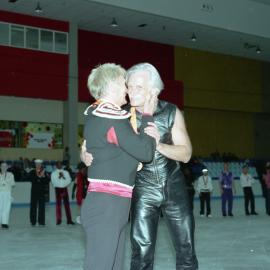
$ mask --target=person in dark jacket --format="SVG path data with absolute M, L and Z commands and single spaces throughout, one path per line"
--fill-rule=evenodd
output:
M 187 189 L 189 201 L 190 201 L 191 208 L 193 211 L 194 207 L 194 204 L 195 188 L 194 189 L 195 177 L 193 175 L 192 171 L 190 167 L 190 165 L 186 165 L 183 163 L 181 163 L 183 174 L 185 178 L 186 189 Z
M 84 266 L 84 270 L 119 270 L 123 269 L 123 262 L 125 238 L 125 234 L 134 182 L 139 161 L 148 162 L 152 160 L 154 153 L 156 144 L 156 140 L 148 135 L 155 137 L 155 128 L 153 123 L 149 125 L 153 120 L 152 116 L 154 105 L 153 98 L 149 95 L 147 104 L 144 107 L 144 111 L 142 117 L 142 130 L 139 135 L 134 131 L 130 123 L 130 114 L 126 111 L 121 109 L 121 106 L 126 103 L 126 99 L 125 70 L 120 66 L 113 64 L 103 64 L 92 70 L 88 78 L 88 87 L 92 96 L 98 101 L 85 110 L 86 120 L 84 131 L 84 146 L 88 152 L 93 153 L 94 159 L 88 171 L 88 179 L 89 183 L 87 195 L 82 206 L 81 215 L 81 221 L 86 234 L 86 253 Z
M 41 227 L 45 225 L 45 197 L 47 189 L 47 187 L 50 181 L 50 179 L 48 175 L 42 165 L 43 160 L 37 159 L 35 161 L 35 170 L 30 171 L 29 175 L 29 179 L 32 185 L 31 188 L 30 214 L 30 221 L 32 226 L 36 226 L 37 216 L 37 211 L 38 213 L 38 223 Z
M 76 222 L 79 224 L 81 224 L 81 220 L 80 215 L 82 203 L 86 196 L 89 182 L 88 183 L 87 174 L 87 169 L 86 165 L 82 162 L 80 162 L 77 167 L 78 171 L 76 175 L 72 191 L 72 199 L 75 199 L 76 196 L 76 201 L 78 208 L 78 214 L 76 218 Z

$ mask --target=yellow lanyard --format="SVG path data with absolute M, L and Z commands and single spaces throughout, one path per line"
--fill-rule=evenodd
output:
M 135 133 L 139 134 L 138 133 L 137 127 L 138 128 L 137 124 L 136 111 L 135 107 L 131 107 L 130 111 L 131 115 L 130 122 L 132 127 L 135 132 Z

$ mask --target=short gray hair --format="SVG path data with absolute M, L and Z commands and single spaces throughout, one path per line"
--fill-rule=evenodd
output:
M 113 63 L 107 63 L 100 65 L 93 69 L 88 77 L 87 86 L 91 95 L 97 100 L 103 95 L 107 93 L 104 92 L 109 82 L 113 81 L 122 76 L 125 77 L 126 75 L 126 70 L 119 65 L 117 65 Z
M 131 75 L 138 72 L 143 72 L 145 71 L 149 73 L 150 81 L 151 86 L 158 89 L 158 95 L 164 88 L 164 84 L 161 78 L 159 73 L 155 67 L 152 64 L 148 63 L 140 63 L 133 66 L 127 70 L 127 74 L 126 79 L 128 80 Z

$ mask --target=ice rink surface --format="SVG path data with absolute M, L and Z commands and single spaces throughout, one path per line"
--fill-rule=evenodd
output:
M 195 200 L 195 207 L 194 212 L 196 223 L 196 232 L 195 236 L 197 256 L 199 261 L 199 270 L 270 270 L 270 216 L 265 215 L 264 198 L 256 198 L 256 209 L 259 214 L 258 216 L 244 216 L 243 198 L 234 200 L 234 217 L 222 217 L 220 209 L 220 200 L 212 200 L 212 218 L 199 217 L 199 202 Z M 53 204 L 46 207 L 46 227 L 31 227 L 29 224 L 29 209 L 27 206 L 21 207 L 13 207 L 10 220 L 10 229 L 6 230 L 0 229 L 0 270 L 77 270 L 82 269 L 82 265 L 84 254 L 84 233 L 80 225 L 66 225 L 65 221 L 59 226 L 55 226 L 55 208 Z M 155 264 L 154 270 L 175 270 L 175 264 L 174 252 L 167 228 L 163 218 L 161 218 L 159 224 L 158 239 L 156 247 Z M 129 237 L 127 237 L 126 245 L 125 270 L 129 270 L 130 254 L 130 246 Z M 72 205 L 73 220 L 77 212 L 76 205 Z

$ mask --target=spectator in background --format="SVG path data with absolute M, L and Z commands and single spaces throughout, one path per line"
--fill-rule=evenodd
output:
M 266 165 L 266 172 L 263 176 L 264 182 L 265 180 L 266 188 L 266 198 L 265 196 L 266 202 L 266 212 L 269 216 L 270 214 L 270 165 L 269 161 Z
M 89 182 L 87 178 L 87 169 L 86 165 L 82 162 L 78 164 L 78 172 L 76 176 L 73 188 L 73 193 L 72 197 L 74 200 L 75 196 L 75 190 L 76 192 L 76 200 L 78 207 L 78 213 L 79 213 L 76 219 L 76 222 L 80 224 L 80 211 L 82 203 L 86 196 Z
M 220 154 L 218 150 L 214 151 L 216 152 L 210 154 L 211 158 L 215 161 L 221 161 L 222 159 Z
M 213 190 L 212 182 L 212 178 L 208 175 L 208 171 L 205 167 L 202 171 L 203 175 L 198 178 L 197 189 L 198 195 L 199 193 L 200 203 L 200 215 L 202 218 L 205 214 L 205 203 L 206 205 L 206 216 L 210 218 L 212 217 L 211 212 L 211 206 L 210 202 L 211 198 L 211 194 Z
M 33 170 L 31 163 L 31 161 L 27 158 L 26 157 L 23 161 L 23 168 L 26 173 L 28 173 L 32 170 Z
M 37 209 L 38 211 L 38 222 L 40 226 L 44 226 L 45 224 L 45 198 L 47 186 L 50 180 L 49 176 L 48 175 L 42 165 L 43 161 L 40 159 L 36 159 L 35 162 L 35 170 L 30 171 L 29 175 L 29 179 L 32 184 L 31 189 L 30 213 L 30 221 L 33 227 L 34 226 L 36 225 Z
M 71 178 L 68 171 L 64 170 L 62 167 L 62 163 L 59 161 L 57 161 L 56 166 L 56 170 L 52 172 L 51 177 L 51 182 L 55 189 L 56 205 L 56 224 L 59 225 L 62 223 L 62 199 L 64 203 L 64 204 L 67 222 L 67 224 L 75 225 L 73 224 L 75 224 L 72 220 L 70 207 L 68 189 L 66 188 L 70 185 L 71 181 Z
M 191 170 L 189 166 L 182 163 L 181 165 L 183 168 L 183 173 L 185 177 L 186 188 L 189 196 L 190 206 L 191 204 L 191 208 L 193 211 L 194 205 L 194 199 L 195 191 L 194 187 L 195 177 L 193 175 Z
M 258 215 L 255 210 L 255 203 L 254 196 L 252 188 L 252 186 L 255 182 L 254 178 L 248 173 L 248 166 L 246 163 L 242 168 L 242 172 L 240 176 L 240 183 L 243 189 L 245 201 L 245 214 L 248 215 Z M 252 211 L 249 211 L 249 203 L 250 205 L 250 210 Z
M 71 181 L 74 181 L 75 177 L 75 174 L 72 169 L 69 162 L 67 162 L 64 168 L 64 170 L 68 171 L 69 174 L 71 178 Z
M 19 182 L 20 181 L 22 180 L 23 172 L 22 163 L 21 165 L 20 161 L 14 161 L 12 165 L 9 169 L 10 173 L 11 171 L 14 177 L 14 180 Z
M 192 165 L 192 173 L 195 179 L 196 179 L 201 176 L 202 169 L 205 167 L 202 161 L 197 157 L 193 157 L 191 161 L 190 162 Z
M 11 206 L 12 198 L 11 193 L 12 187 L 16 186 L 15 185 L 14 177 L 12 173 L 7 171 L 8 165 L 7 167 L 7 163 L 3 162 L 1 163 L 0 182 L 0 220 L 1 226 L 4 230 L 9 228 L 9 218 Z
M 24 160 L 23 158 L 22 165 L 23 163 L 22 168 L 22 174 L 21 181 L 28 181 L 29 177 L 30 170 L 31 172 L 34 169 L 31 162 L 28 158 L 25 158 Z
M 229 171 L 229 165 L 226 161 L 224 164 L 224 169 L 220 176 L 220 185 L 222 204 L 222 213 L 225 218 L 227 215 L 233 217 L 232 209 L 233 207 L 233 190 L 235 194 L 236 192 L 233 176 L 232 172 Z M 228 207 L 226 206 L 228 203 Z

